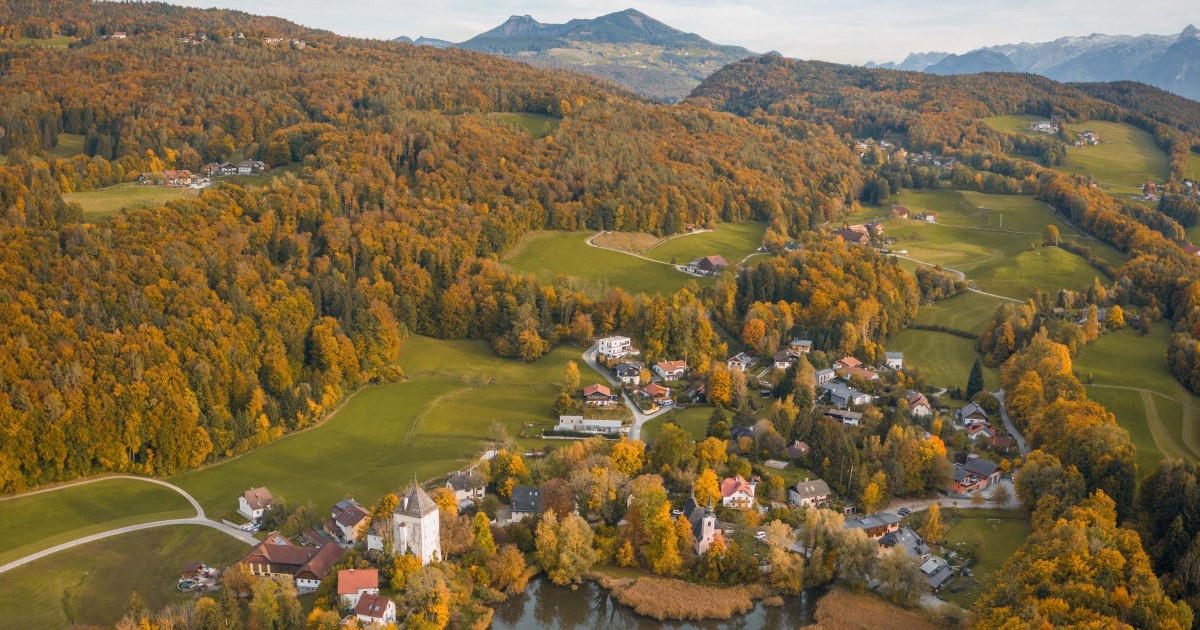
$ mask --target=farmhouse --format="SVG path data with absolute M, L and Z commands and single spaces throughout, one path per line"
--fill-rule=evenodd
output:
M 1078 135 L 1078 139 L 1082 144 L 1093 145 L 1100 144 L 1100 133 L 1090 130 L 1086 130 Z
M 600 384 L 594 384 L 584 388 L 584 398 L 586 405 L 594 407 L 602 407 L 606 408 L 615 406 L 618 397 L 612 394 L 609 388 Z
M 337 577 L 337 590 L 339 599 L 343 608 L 354 608 L 358 603 L 360 598 L 364 595 L 378 595 L 379 591 L 378 569 L 348 569 L 339 571 Z
M 754 358 L 743 352 L 742 352 L 727 360 L 727 367 L 732 371 L 736 371 L 745 372 L 753 362 Z
M 1043 120 L 1030 122 L 1027 127 L 1027 130 L 1042 133 L 1053 134 L 1058 133 L 1059 129 L 1058 123 L 1054 121 L 1045 121 Z
M 238 172 L 238 166 L 228 163 L 214 163 L 207 164 L 203 169 L 204 174 L 209 177 L 225 176 L 236 175 Z
M 354 609 L 355 617 L 363 626 L 374 628 L 396 623 L 396 606 L 393 600 L 376 594 L 368 594 L 361 597 Z
M 251 573 L 258 577 L 293 580 L 298 592 L 307 593 L 315 591 L 328 571 L 343 555 L 343 549 L 335 543 L 328 543 L 319 548 L 297 546 L 277 532 L 273 532 L 236 563 L 246 565 Z
M 904 356 L 902 352 L 885 352 L 885 363 L 888 368 L 895 370 L 903 370 L 903 358 Z
M 909 406 L 911 417 L 916 418 L 932 415 L 932 408 L 928 400 L 924 394 L 911 389 L 906 396 L 906 400 Z
M 449 475 L 446 482 L 446 487 L 454 492 L 459 505 L 463 506 L 483 499 L 485 495 L 486 481 L 483 474 L 474 468 L 463 471 L 457 471 Z
M 845 519 L 844 528 L 848 530 L 855 529 L 863 530 L 869 538 L 878 539 L 888 534 L 898 531 L 901 519 L 898 515 L 886 512 L 882 512 Z
M 252 521 L 258 521 L 262 516 L 264 511 L 272 504 L 273 498 L 269 490 L 265 487 L 251 489 L 243 493 L 239 498 L 239 504 L 238 513 Z
M 238 163 L 237 168 L 237 174 L 242 175 L 248 175 L 254 173 L 260 173 L 264 170 L 266 166 L 264 162 L 255 160 L 245 160 Z
M 818 506 L 828 502 L 832 496 L 831 490 L 826 482 L 819 479 L 807 480 L 798 482 L 788 489 L 788 504 L 809 507 Z
M 636 385 L 640 384 L 642 371 L 644 367 L 642 363 L 633 361 L 619 363 L 614 369 L 614 374 L 621 383 L 628 385 Z
M 510 501 L 510 517 L 509 522 L 518 522 L 542 513 L 540 493 L 540 486 L 524 486 L 518 485 L 513 488 Z
M 988 421 L 988 415 L 984 409 L 977 404 L 972 402 L 955 412 L 955 417 L 956 421 L 968 427 L 972 425 Z
M 559 424 L 554 427 L 556 431 L 568 431 L 582 433 L 601 434 L 624 433 L 628 431 L 621 420 L 608 420 L 586 419 L 582 416 L 560 416 Z
M 653 371 L 665 381 L 676 381 L 681 380 L 686 377 L 688 370 L 688 366 L 686 362 L 681 360 L 660 362 L 654 364 Z
M 696 259 L 690 262 L 686 267 L 687 271 L 691 273 L 712 276 L 719 275 L 728 265 L 725 259 L 717 254 Z
M 938 221 L 937 213 L 932 211 L 924 211 L 916 216 L 916 220 L 936 224 Z
M 857 405 L 865 405 L 870 403 L 872 399 L 870 395 L 836 383 L 828 382 L 819 387 L 827 393 L 831 403 L 839 407 L 847 407 Z
M 892 207 L 890 213 L 893 218 L 900 218 L 907 219 L 909 216 L 909 209 L 906 207 L 897 205 Z
M 869 244 L 870 240 L 869 234 L 865 231 L 858 231 L 851 229 L 839 229 L 833 231 L 833 235 L 842 239 L 847 245 L 863 246 Z
M 738 475 L 732 478 L 723 479 L 720 485 L 723 506 L 739 509 L 750 509 L 754 504 L 756 484 Z
M 609 359 L 619 359 L 631 354 L 638 354 L 638 351 L 632 347 L 630 338 L 622 336 L 605 337 L 598 340 L 598 353 L 602 356 Z
M 863 413 L 842 409 L 833 408 L 825 410 L 823 415 L 840 423 L 847 426 L 860 426 Z

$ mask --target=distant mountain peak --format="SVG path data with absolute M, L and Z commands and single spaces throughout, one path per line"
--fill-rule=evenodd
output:
M 1195 25 L 1190 24 L 1184 28 L 1180 35 L 1180 42 L 1191 38 L 1200 38 L 1200 29 L 1197 29 Z

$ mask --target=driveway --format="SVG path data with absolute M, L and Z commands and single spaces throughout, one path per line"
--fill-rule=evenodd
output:
M 672 410 L 673 406 L 662 407 L 656 411 L 649 414 L 644 413 L 626 394 L 622 399 L 633 415 L 634 420 L 629 433 L 630 439 L 641 439 L 641 428 L 643 424 Z M 602 376 L 611 386 L 616 387 L 619 383 L 597 362 L 598 346 L 594 344 L 582 354 L 583 361 L 596 372 Z
M 969 498 L 942 496 L 932 499 L 908 500 L 893 500 L 882 512 L 897 513 L 902 507 L 914 512 L 926 510 L 932 503 L 937 503 L 944 508 L 960 508 L 964 509 L 987 508 L 1019 509 L 1020 505 L 1017 499 L 1012 479 L 1003 479 L 998 483 L 989 487 L 984 493 L 985 498 L 990 497 L 993 489 L 1001 486 L 1006 487 L 1009 493 L 1009 501 L 1001 506 L 988 499 L 981 505 L 973 505 Z
M 1006 410 L 1005 399 L 1005 392 L 1001 390 L 993 393 L 1000 403 L 1000 414 L 1006 429 L 1015 439 L 1022 457 L 1028 455 L 1031 449 L 1028 446 L 1023 436 L 1017 429 Z

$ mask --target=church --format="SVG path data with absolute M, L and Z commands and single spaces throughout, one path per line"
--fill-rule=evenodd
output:
M 399 503 L 393 512 L 390 527 L 376 527 L 367 535 L 367 549 L 385 550 L 385 537 L 390 537 L 392 550 L 396 553 L 408 552 L 420 559 L 423 565 L 440 560 L 442 556 L 440 545 L 440 516 L 438 506 L 414 480 L 408 492 L 401 496 Z

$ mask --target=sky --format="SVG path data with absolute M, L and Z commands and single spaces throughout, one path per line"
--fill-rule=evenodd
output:
M 962 53 L 987 45 L 1049 41 L 1066 35 L 1108 34 L 1179 33 L 1190 20 L 1200 22 L 1200 9 L 1190 0 L 962 0 L 955 2 L 927 0 L 660 0 L 649 3 L 630 0 L 225 0 L 167 0 L 175 4 L 238 9 L 252 13 L 282 17 L 304 25 L 350 36 L 389 39 L 402 35 L 462 41 L 498 25 L 512 15 L 530 15 L 542 23 L 559 23 L 574 18 L 591 18 L 632 7 L 677 29 L 696 33 L 719 44 L 740 45 L 756 52 L 778 51 L 788 57 L 858 64 L 901 60 L 910 52 L 940 51 Z

